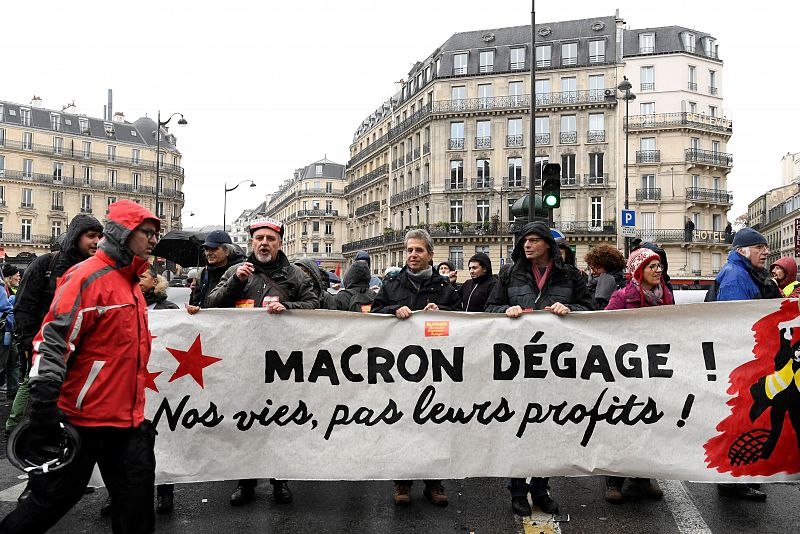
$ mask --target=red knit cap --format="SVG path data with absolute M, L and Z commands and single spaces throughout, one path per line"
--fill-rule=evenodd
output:
M 632 252 L 629 257 L 627 264 L 628 271 L 634 279 L 640 280 L 641 278 L 643 268 L 654 259 L 660 260 L 660 256 L 655 252 L 647 248 L 643 247 Z

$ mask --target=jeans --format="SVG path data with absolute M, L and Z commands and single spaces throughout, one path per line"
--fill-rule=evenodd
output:
M 5 425 L 5 429 L 8 433 L 15 428 L 22 420 L 26 414 L 30 390 L 29 381 L 29 377 L 27 373 L 24 379 L 18 390 L 13 402 L 10 413 Z
M 91 476 L 94 466 L 98 464 L 112 500 L 112 533 L 117 534 L 145 534 L 153 531 L 155 524 L 153 505 L 153 494 L 155 474 L 155 458 L 154 454 L 155 428 L 148 420 L 136 428 L 92 427 L 76 427 L 81 437 L 81 447 L 77 456 L 69 465 L 45 475 L 32 475 L 28 482 L 29 495 L 19 500 L 16 509 L 7 515 L 0 524 L 0 534 L 33 534 L 46 532 L 80 500 Z
M 508 480 L 507 487 L 511 493 L 512 497 L 526 496 L 529 491 L 533 499 L 547 494 L 549 478 L 536 477 L 532 477 L 529 484 L 524 478 L 511 478 Z

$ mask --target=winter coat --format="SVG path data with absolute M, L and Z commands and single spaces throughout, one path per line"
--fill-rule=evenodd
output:
M 159 291 L 159 287 L 157 287 L 143 294 L 144 295 L 148 309 L 158 310 L 169 309 L 179 309 L 178 305 L 168 300 L 167 292 Z
M 427 304 L 434 303 L 443 311 L 461 311 L 460 299 L 449 280 L 435 272 L 417 288 L 410 276 L 407 264 L 394 279 L 385 280 L 372 305 L 371 313 L 395 314 L 399 308 L 406 306 L 415 311 L 424 309 Z
M 30 404 L 52 402 L 51 393 L 58 390 L 58 407 L 72 423 L 83 426 L 137 427 L 144 420 L 145 388 L 151 345 L 146 302 L 139 285 L 139 275 L 149 267 L 147 260 L 134 255 L 124 244 L 131 232 L 146 220 L 158 221 L 149 210 L 131 201 L 123 200 L 110 206 L 103 238 L 95 255 L 71 268 L 59 282 L 53 303 L 34 342 L 33 364 L 30 373 Z
M 631 281 L 624 287 L 615 291 L 612 295 L 605 310 L 634 309 L 644 307 L 649 307 L 649 304 L 643 300 L 639 290 L 635 283 Z M 674 299 L 673 294 L 662 280 L 661 286 L 664 293 L 664 301 L 662 305 L 674 305 Z
M 368 265 L 362 262 L 356 262 L 347 269 L 343 281 L 346 288 L 338 292 L 335 297 L 336 310 L 350 311 L 350 304 L 351 300 L 356 293 L 365 295 L 362 300 L 369 300 L 374 301 L 375 295 L 371 288 L 371 274 Z
M 318 300 L 313 291 L 312 282 L 296 267 L 291 264 L 283 252 L 279 251 L 275 260 L 268 264 L 261 264 L 252 253 L 247 259 L 255 268 L 253 275 L 243 282 L 235 275 L 238 265 L 231 266 L 224 274 L 219 283 L 210 293 L 207 300 L 208 306 L 213 308 L 250 307 L 266 307 L 265 297 L 271 297 L 278 300 L 288 309 L 317 309 Z M 271 278 L 272 283 L 267 281 L 267 277 Z
M 483 312 L 488 298 L 497 282 L 497 278 L 493 276 L 491 260 L 485 253 L 477 253 L 469 259 L 468 265 L 474 261 L 480 263 L 487 270 L 484 274 L 476 278 L 471 278 L 466 281 L 459 287 L 457 291 L 461 299 L 464 310 L 470 312 Z
M 782 283 L 779 287 L 785 297 L 796 298 L 800 297 L 800 282 L 796 281 L 797 273 L 797 265 L 794 259 L 789 257 L 782 257 L 770 266 L 770 272 L 772 269 L 772 265 L 776 265 L 780 267 L 784 270 L 786 275 Z
M 5 332 L 13 332 L 15 324 L 14 319 L 13 302 L 9 297 L 6 290 L 4 281 L 0 279 L 0 317 L 5 317 L 5 325 L 0 334 L 0 346 L 7 346 L 10 342 L 7 344 L 5 338 L 11 336 L 5 336 Z
M 716 300 L 721 301 L 749 300 L 767 298 L 778 298 L 782 296 L 777 284 L 768 277 L 768 273 L 762 269 L 755 269 L 749 259 L 732 249 L 728 256 L 728 261 L 720 271 L 716 278 L 716 285 L 718 289 Z
M 486 312 L 503 313 L 510 307 L 518 305 L 525 309 L 540 310 L 557 302 L 565 305 L 572 311 L 585 311 L 592 310 L 591 297 L 587 289 L 585 279 L 577 268 L 561 262 L 558 247 L 548 228 L 542 222 L 534 222 L 526 225 L 519 233 L 512 255 L 514 263 L 508 270 L 502 270 L 499 279 L 487 301 Z M 530 261 L 525 258 L 523 246 L 525 236 L 533 232 L 542 237 L 549 245 L 553 268 L 540 293 L 532 270 Z
M 615 291 L 624 287 L 626 281 L 622 269 L 609 273 L 601 273 L 600 275 L 589 280 L 587 288 L 592 298 L 593 309 L 597 310 L 601 310 L 605 309 L 612 295 Z
M 237 251 L 228 256 L 228 260 L 225 265 L 212 267 L 208 266 L 200 270 L 197 284 L 190 297 L 189 304 L 203 308 L 208 308 L 208 296 L 213 289 L 216 288 L 225 272 L 233 266 L 237 266 L 245 260 L 246 256 L 238 247 L 234 247 Z
M 26 269 L 18 289 L 14 310 L 16 321 L 16 330 L 20 340 L 20 350 L 30 355 L 32 351 L 32 342 L 51 306 L 56 289 L 57 281 L 74 265 L 86 259 L 81 255 L 78 245 L 80 236 L 91 229 L 102 232 L 103 228 L 97 219 L 87 214 L 79 214 L 73 218 L 63 235 L 61 251 L 48 253 L 38 257 Z
M 316 262 L 310 259 L 304 258 L 294 262 L 295 265 L 304 267 L 307 272 L 312 276 L 312 289 L 319 302 L 318 309 L 323 309 L 336 310 L 336 302 L 333 295 L 326 290 L 330 287 L 330 281 L 326 272 L 319 267 Z

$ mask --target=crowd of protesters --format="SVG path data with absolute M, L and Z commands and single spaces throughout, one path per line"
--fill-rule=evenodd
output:
M 111 515 L 113 532 L 149 532 L 153 529 L 154 430 L 143 417 L 143 380 L 138 381 L 136 391 L 116 388 L 113 380 L 100 385 L 101 396 L 86 400 L 79 385 L 96 378 L 103 365 L 115 366 L 121 376 L 136 376 L 146 368 L 151 339 L 138 335 L 135 325 L 148 325 L 148 310 L 177 308 L 167 298 L 167 281 L 146 261 L 156 241 L 160 223 L 153 214 L 130 201 L 111 204 L 105 226 L 90 215 L 78 215 L 71 221 L 59 250 L 36 258 L 21 276 L 18 268 L 4 264 L 0 292 L 0 322 L 4 335 L 0 351 L 0 372 L 4 375 L 7 399 L 14 402 L 6 426 L 7 434 L 28 415 L 34 446 L 53 443 L 62 417 L 74 425 L 85 441 L 79 462 L 59 474 L 32 474 L 16 509 L 0 523 L 0 532 L 45 532 L 79 500 L 95 464 L 99 465 L 110 495 L 101 512 Z M 300 309 L 322 309 L 395 315 L 398 320 L 408 319 L 415 311 L 456 311 L 497 313 L 513 320 L 534 309 L 561 316 L 589 311 L 633 309 L 675 304 L 665 251 L 654 244 L 635 241 L 628 259 L 612 244 L 595 245 L 584 258 L 588 273 L 578 269 L 573 248 L 542 222 L 529 222 L 516 233 L 511 261 L 495 274 L 489 255 L 478 252 L 468 260 L 469 279 L 459 285 L 455 265 L 449 261 L 434 262 L 434 241 L 424 229 L 409 230 L 404 239 L 405 266 L 387 268 L 382 279 L 373 274 L 369 253 L 358 251 L 338 290 L 331 289 L 328 274 L 313 261 L 304 259 L 291 263 L 283 251 L 283 222 L 265 218 L 250 225 L 252 252 L 247 256 L 222 229 L 209 233 L 203 244 L 207 266 L 194 272 L 187 312 L 193 316 L 206 308 L 262 307 L 272 315 Z M 733 235 L 729 257 L 705 300 L 743 300 L 800 296 L 795 259 L 783 257 L 766 269 L 767 242 L 759 232 L 746 227 Z M 548 478 L 509 478 L 512 512 L 523 517 L 532 514 L 531 502 L 542 511 L 557 514 L 560 507 L 549 491 Z M 721 496 L 762 502 L 767 496 L 759 487 L 745 484 L 718 484 Z M 229 502 L 239 507 L 255 499 L 256 479 L 239 480 Z M 446 506 L 449 498 L 441 480 L 425 480 L 423 494 L 433 505 Z M 615 504 L 624 502 L 623 477 L 605 477 L 605 500 Z M 654 480 L 633 478 L 630 488 L 646 498 L 659 499 L 664 495 Z M 405 506 L 411 502 L 413 480 L 395 480 L 393 497 L 396 505 Z M 158 486 L 156 512 L 169 513 L 174 506 L 173 485 Z M 271 479 L 273 499 L 281 505 L 294 500 L 287 481 Z

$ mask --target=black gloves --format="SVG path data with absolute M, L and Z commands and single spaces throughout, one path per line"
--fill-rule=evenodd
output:
M 29 417 L 30 423 L 30 453 L 33 457 L 37 457 L 44 462 L 57 456 L 62 438 L 62 432 L 60 423 L 64 418 L 63 414 L 57 409 L 57 402 L 59 394 L 59 384 L 44 380 L 40 380 L 31 384 Z

